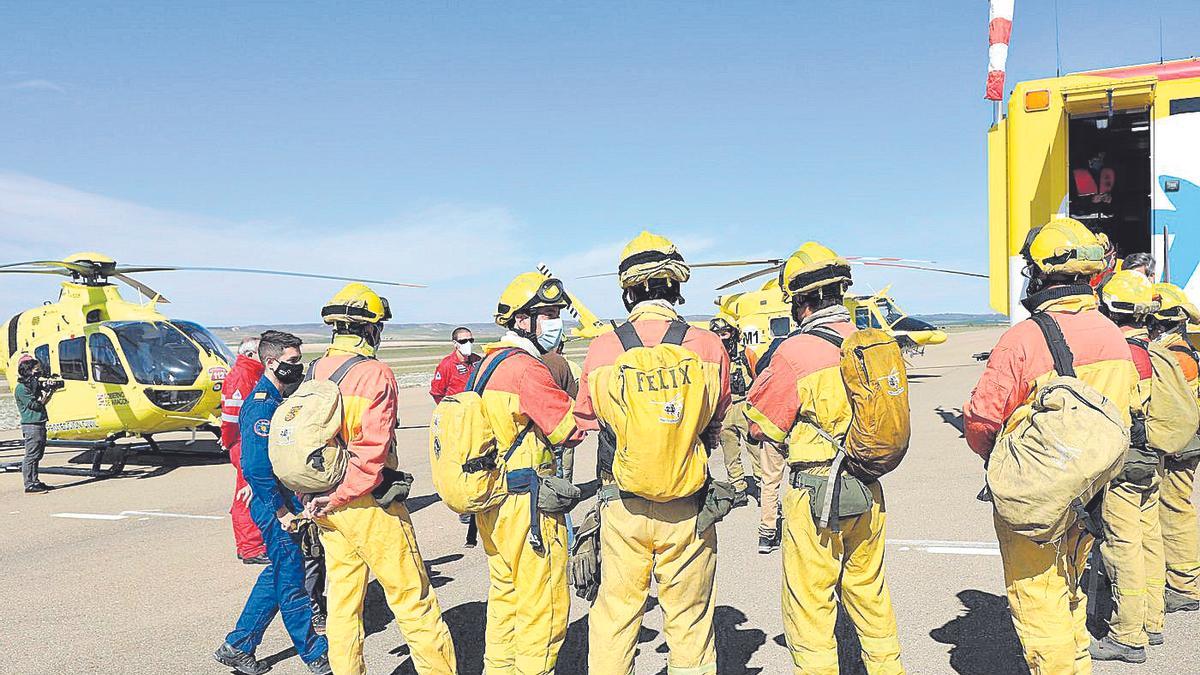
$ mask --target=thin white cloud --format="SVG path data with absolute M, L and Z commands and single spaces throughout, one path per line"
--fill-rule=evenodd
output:
M 66 93 L 66 88 L 60 84 L 46 79 L 30 79 L 4 85 L 1 88 L 8 90 L 47 91 L 63 94 Z
M 442 204 L 405 213 L 383 223 L 360 226 L 339 224 L 318 227 L 229 221 L 202 215 L 158 209 L 14 173 L 0 173 L 0 246 L 9 260 L 56 259 L 77 251 L 100 251 L 124 263 L 263 268 L 428 283 L 432 289 L 380 289 L 389 295 L 399 321 L 436 320 L 451 316 L 486 316 L 495 301 L 489 294 L 459 297 L 462 304 L 447 308 L 438 289 L 450 289 L 477 275 L 498 274 L 513 258 L 520 223 L 504 208 Z M 317 320 L 318 305 L 341 284 L 334 282 L 234 274 L 146 272 L 138 277 L 170 298 L 169 314 L 220 324 Z M 0 300 L 0 316 L 7 316 L 56 295 L 52 277 L 5 275 Z M 489 233 L 486 255 L 447 256 L 447 243 L 455 232 Z

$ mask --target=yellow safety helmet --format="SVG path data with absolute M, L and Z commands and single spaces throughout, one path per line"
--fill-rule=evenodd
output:
M 359 323 L 374 324 L 390 320 L 392 316 L 388 301 L 363 283 L 353 282 L 346 285 L 327 302 L 320 312 L 324 323 L 332 325 L 338 323 Z
M 663 279 L 672 280 L 681 284 L 690 279 L 690 269 L 673 243 L 666 238 L 644 230 L 625 246 L 620 255 L 618 277 L 621 288 L 626 289 L 643 284 L 652 279 Z
M 1142 274 L 1126 270 L 1122 270 L 1113 274 L 1100 290 L 1100 298 L 1110 312 L 1146 316 L 1159 310 L 1159 304 L 1156 300 L 1153 286 Z
M 852 279 L 849 263 L 830 249 L 816 242 L 809 241 L 803 245 L 786 260 L 780 270 L 779 284 L 785 302 L 790 302 L 794 296 L 807 294 L 817 289 L 834 284 L 842 284 L 842 292 Z
M 495 315 L 495 322 L 502 327 L 508 327 L 516 314 L 544 307 L 554 307 L 565 308 L 569 305 L 568 297 L 560 280 L 537 272 L 527 272 L 519 275 L 505 288 L 500 297 Z
M 1161 282 L 1153 285 L 1153 289 L 1160 306 L 1158 311 L 1154 312 L 1153 316 L 1157 319 L 1169 322 L 1186 321 L 1190 323 L 1200 323 L 1200 310 L 1189 299 L 1182 289 L 1171 283 Z
M 1107 267 L 1105 246 L 1099 238 L 1080 222 L 1072 218 L 1060 217 L 1051 220 L 1045 225 L 1030 231 L 1022 252 L 1028 263 L 1035 265 L 1044 275 L 1092 275 L 1102 271 Z

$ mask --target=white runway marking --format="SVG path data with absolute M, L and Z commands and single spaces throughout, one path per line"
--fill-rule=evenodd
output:
M 938 554 L 965 555 L 975 555 L 996 556 L 1000 555 L 998 545 L 994 542 L 982 542 L 939 540 L 889 540 L 890 544 L 900 547 L 900 551 L 918 550 L 924 552 Z
M 224 520 L 224 516 L 219 516 L 184 514 L 155 511 L 123 511 L 118 514 L 61 513 L 52 514 L 52 517 L 88 520 L 115 521 L 123 520 L 135 516 L 140 516 L 139 520 L 148 520 L 152 517 L 189 519 L 198 520 Z
M 98 514 L 74 513 L 55 513 L 51 517 L 88 520 L 103 520 L 112 521 L 125 519 L 124 515 Z
M 177 518 L 207 520 L 223 520 L 224 516 L 197 515 L 172 513 L 157 511 L 122 511 L 121 516 L 139 516 L 154 517 Z

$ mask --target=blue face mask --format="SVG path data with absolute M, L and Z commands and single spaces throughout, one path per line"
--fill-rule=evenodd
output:
M 554 319 L 544 319 L 541 324 L 541 332 L 537 338 L 538 347 L 545 353 L 549 352 L 555 349 L 562 343 L 564 327 L 562 318 L 556 318 Z

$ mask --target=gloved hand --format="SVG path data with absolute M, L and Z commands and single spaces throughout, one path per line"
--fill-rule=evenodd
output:
M 721 429 L 720 425 L 711 425 L 701 432 L 700 439 L 702 444 L 710 454 L 720 446 L 720 433 Z
M 299 538 L 299 545 L 303 556 L 307 558 L 320 558 L 323 554 L 323 548 L 319 536 L 320 531 L 318 526 L 311 520 L 303 519 L 298 520 L 299 526 L 298 534 Z
M 724 518 L 733 508 L 738 493 L 731 483 L 710 480 L 704 490 L 703 501 L 696 520 L 696 535 L 701 537 L 707 529 Z
M 587 514 L 575 533 L 574 544 L 568 563 L 568 582 L 575 590 L 576 595 L 590 603 L 596 599 L 600 581 L 600 555 L 599 528 L 600 522 L 599 505 L 595 505 Z
M 568 513 L 578 504 L 582 497 L 582 492 L 579 488 L 566 479 L 553 476 L 540 478 L 541 483 L 538 494 L 538 510 L 547 513 Z
M 393 503 L 406 501 L 415 477 L 411 474 L 401 471 L 384 468 L 382 471 L 383 479 L 379 485 L 371 492 L 380 507 L 387 508 Z

